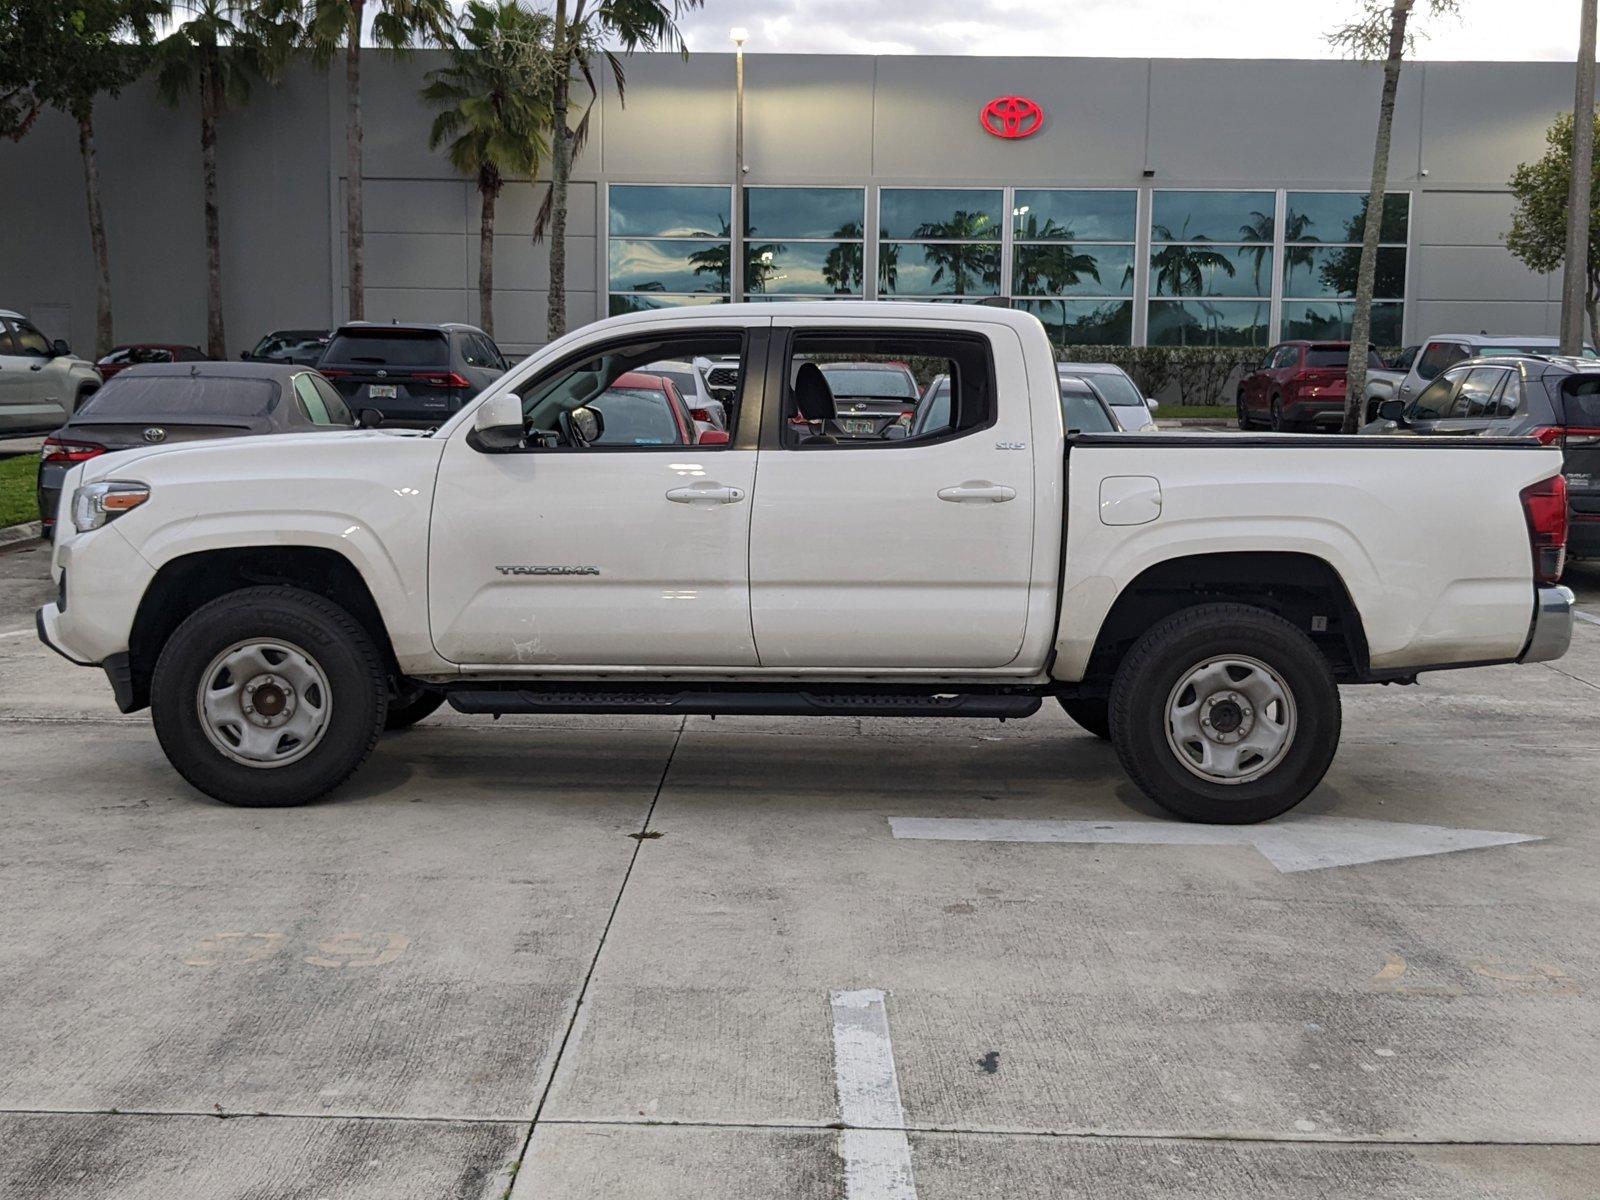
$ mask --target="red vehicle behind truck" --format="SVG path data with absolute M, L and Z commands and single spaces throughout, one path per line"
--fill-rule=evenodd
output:
M 1290 431 L 1320 426 L 1335 427 L 1342 421 L 1349 350 L 1349 342 L 1292 340 L 1273 345 L 1259 365 L 1241 378 L 1237 391 L 1237 419 L 1241 430 L 1266 425 L 1275 431 Z M 1383 359 L 1371 351 L 1369 366 L 1383 367 Z

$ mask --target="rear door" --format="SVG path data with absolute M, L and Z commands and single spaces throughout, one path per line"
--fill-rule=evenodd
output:
M 68 418 L 73 397 L 66 392 L 64 384 L 64 363 L 71 360 L 56 360 L 48 339 L 28 322 L 0 318 L 0 330 L 6 335 L 0 342 L 0 429 L 35 430 L 53 428 Z
M 769 388 L 770 416 L 763 431 L 750 549 L 751 618 L 762 667 L 778 669 L 847 668 L 974 669 L 1003 667 L 1017 658 L 1025 634 L 1033 547 L 1034 491 L 1030 396 L 1020 338 L 1007 326 L 985 325 L 982 333 L 940 322 L 798 319 L 786 327 L 780 318 L 773 331 L 781 364 Z M 814 432 L 791 419 L 800 412 L 795 393 L 804 365 L 832 361 L 913 362 L 923 389 L 940 373 L 951 378 L 949 416 L 937 426 L 919 420 L 917 437 L 842 438 Z

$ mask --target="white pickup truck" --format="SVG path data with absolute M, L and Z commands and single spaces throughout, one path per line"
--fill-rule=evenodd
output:
M 1340 738 L 1339 684 L 1413 681 L 1422 670 L 1557 658 L 1569 645 L 1573 596 L 1559 586 L 1567 516 L 1560 453 L 1532 441 L 1064 433 L 1053 348 L 1032 315 L 983 307 L 847 302 L 677 308 L 608 319 L 568 335 L 525 360 L 435 432 L 409 436 L 374 430 L 191 443 L 107 455 L 78 466 L 66 481 L 53 566 L 60 596 L 37 613 L 40 638 L 73 662 L 104 668 L 123 712 L 151 707 L 156 735 L 176 769 L 202 792 L 236 805 L 304 804 L 348 779 L 385 731 L 417 721 L 445 701 L 463 713 L 674 713 L 1022 718 L 1054 698 L 1085 728 L 1110 740 L 1136 784 L 1174 815 L 1209 822 L 1254 822 L 1290 809 L 1324 777 Z M 892 423 L 877 440 L 841 436 L 822 363 L 904 362 L 920 377 L 948 374 L 953 392 L 938 421 Z M 639 379 L 648 363 L 703 357 L 739 363 L 730 431 L 706 438 L 648 407 L 666 400 Z

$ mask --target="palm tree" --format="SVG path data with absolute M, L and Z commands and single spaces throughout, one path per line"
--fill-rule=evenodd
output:
M 315 60 L 324 67 L 342 50 L 345 59 L 346 145 L 346 205 L 349 311 L 350 319 L 364 318 L 364 255 L 360 51 L 369 0 L 271 0 L 293 6 L 298 19 L 300 40 L 311 49 Z M 450 43 L 454 17 L 450 0 L 370 0 L 374 10 L 370 36 L 378 47 L 401 53 L 416 42 Z
M 1230 277 L 1236 275 L 1236 268 L 1227 255 L 1219 251 L 1207 248 L 1203 241 L 1183 243 L 1176 240 L 1186 229 L 1175 235 L 1166 226 L 1157 224 L 1152 227 L 1152 241 L 1169 242 L 1151 256 L 1156 278 L 1156 293 L 1179 296 L 1204 294 L 1210 272 L 1220 270 Z
M 1244 250 L 1243 255 L 1253 259 L 1252 277 L 1257 294 L 1261 294 L 1261 272 L 1271 254 L 1275 223 L 1273 215 L 1252 210 L 1250 220 L 1241 226 L 1239 232 L 1241 241 L 1254 244 Z
M 838 229 L 833 236 L 842 239 L 854 239 L 841 242 L 830 249 L 825 257 L 821 272 L 824 281 L 832 290 L 834 294 L 846 295 L 859 293 L 862 289 L 864 266 L 863 246 L 860 240 L 862 236 L 862 226 L 860 222 L 850 222 Z
M 168 104 L 175 106 L 192 91 L 199 101 L 204 220 L 208 278 L 207 297 L 207 349 L 213 358 L 227 358 L 223 311 L 220 218 L 217 190 L 217 122 L 225 111 L 248 100 L 253 80 L 275 80 L 292 48 L 293 26 L 273 10 L 241 0 L 184 0 L 179 9 L 190 16 L 156 45 L 157 91 Z
M 547 150 L 544 134 L 550 112 L 546 73 L 533 49 L 548 44 L 549 16 L 528 11 L 515 0 L 469 0 L 461 33 L 466 45 L 452 47 L 450 65 L 430 72 L 421 95 L 428 104 L 441 108 L 430 131 L 430 149 L 449 142 L 448 157 L 457 171 L 474 178 L 480 194 L 479 295 L 480 323 L 485 332 L 494 337 L 493 295 L 495 204 L 509 174 L 533 178 Z
M 944 239 L 943 243 L 928 244 L 923 247 L 925 260 L 937 264 L 930 281 L 938 285 L 948 274 L 952 283 L 952 295 L 966 295 L 969 282 L 975 279 L 990 288 L 997 288 L 999 283 L 998 257 L 992 244 L 972 240 L 987 238 L 992 223 L 988 213 L 957 210 L 947 221 L 922 223 L 914 232 L 916 239 Z
M 687 57 L 687 49 L 677 23 L 684 13 L 699 6 L 703 0 L 556 0 L 553 33 L 555 67 L 552 91 L 552 184 L 535 222 L 534 240 L 541 240 L 547 229 L 550 236 L 548 334 L 552 341 L 566 332 L 565 279 L 565 243 L 569 180 L 573 157 L 586 141 L 590 116 L 599 93 L 591 62 L 598 55 L 604 57 L 616 85 L 619 102 L 625 102 L 625 80 L 621 59 L 601 43 L 620 45 L 624 53 L 668 47 Z M 589 92 L 589 102 L 576 128 L 568 120 L 574 73 L 582 79 Z

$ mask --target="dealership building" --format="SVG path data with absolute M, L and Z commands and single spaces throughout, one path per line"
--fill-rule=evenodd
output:
M 1336 337 L 1347 329 L 1381 79 L 1377 68 L 1340 61 L 746 55 L 743 249 L 735 248 L 735 65 L 731 54 L 639 55 L 627 61 L 626 105 L 605 79 L 572 185 L 567 245 L 569 324 L 656 306 L 821 297 L 1007 299 L 1036 313 L 1060 343 L 1267 345 L 1287 336 Z M 1511 170 L 1543 153 L 1545 128 L 1572 99 L 1572 66 L 1558 63 L 1418 63 L 1405 67 L 1398 101 L 1374 307 L 1374 339 L 1400 345 L 1442 330 L 1551 334 L 1558 324 L 1559 277 L 1531 274 L 1505 250 Z M 224 120 L 219 136 L 225 315 L 232 354 L 271 328 L 333 325 L 345 317 L 343 74 L 301 65 Z M 437 51 L 396 59 L 369 51 L 364 66 L 367 318 L 477 321 L 478 194 L 427 141 L 432 114 L 417 96 L 427 71 L 445 61 Z M 119 340 L 203 342 L 206 292 L 198 118 L 194 107 L 166 108 L 146 83 L 102 103 L 97 131 Z M 92 346 L 95 292 L 75 126 L 51 113 L 20 143 L 0 145 L 0 306 L 27 311 L 48 333 Z M 496 337 L 509 352 L 526 352 L 545 340 L 548 248 L 530 240 L 542 187 L 520 180 L 502 194 L 496 237 Z

